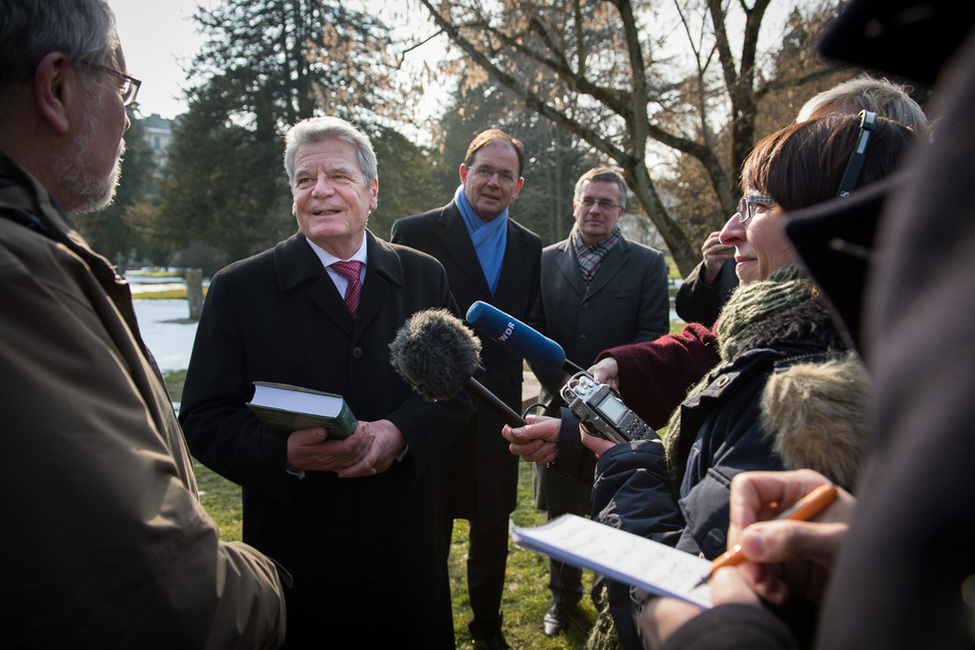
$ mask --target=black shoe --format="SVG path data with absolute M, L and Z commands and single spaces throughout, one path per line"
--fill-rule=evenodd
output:
M 473 637 L 473 647 L 477 650 L 513 650 L 507 643 L 503 634 L 499 629 L 494 633 L 485 637 Z
M 543 618 L 543 630 L 546 636 L 555 636 L 564 630 L 568 623 L 570 617 L 567 605 L 553 602 L 546 612 Z

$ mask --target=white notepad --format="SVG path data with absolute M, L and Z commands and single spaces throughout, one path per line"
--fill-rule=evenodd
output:
M 511 533 L 513 541 L 521 547 L 547 555 L 566 564 L 595 571 L 615 581 L 639 587 L 657 595 L 674 597 L 705 608 L 712 608 L 710 583 L 694 587 L 711 569 L 710 561 L 657 542 L 576 515 L 566 514 L 542 525 L 533 527 L 513 527 Z

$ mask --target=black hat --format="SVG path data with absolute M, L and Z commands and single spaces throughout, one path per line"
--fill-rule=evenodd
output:
M 858 349 L 863 296 L 872 255 L 872 248 L 880 214 L 890 190 L 905 182 L 904 172 L 899 172 L 851 193 L 848 197 L 835 199 L 789 213 L 785 230 L 803 265 L 828 298 L 837 320 L 852 345 Z
M 975 21 L 975 3 L 970 0 L 852 0 L 824 34 L 820 42 L 819 51 L 825 57 L 912 79 L 929 86 L 933 84 L 943 66 L 960 45 Z

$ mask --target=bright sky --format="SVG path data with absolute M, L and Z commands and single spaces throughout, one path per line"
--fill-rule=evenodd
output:
M 137 97 L 143 117 L 155 113 L 171 119 L 185 111 L 186 106 L 182 98 L 182 89 L 186 84 L 185 70 L 201 46 L 203 39 L 196 31 L 192 17 L 198 5 L 214 7 L 218 0 L 108 0 L 117 17 L 118 30 L 130 74 L 143 82 Z M 388 20 L 388 24 L 413 33 L 424 35 L 435 31 L 424 19 L 419 26 L 411 27 L 414 17 L 426 17 L 422 12 L 408 13 L 402 0 L 364 0 Z M 441 38 L 411 52 L 410 58 L 418 62 L 445 55 L 445 38 Z
M 118 31 L 130 74 L 143 82 L 137 97 L 143 117 L 155 113 L 170 119 L 185 111 L 181 90 L 185 80 L 184 70 L 202 43 L 202 37 L 196 33 L 192 16 L 201 0 L 108 0 L 117 17 Z

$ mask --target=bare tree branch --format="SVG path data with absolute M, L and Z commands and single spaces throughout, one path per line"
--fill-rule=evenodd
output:
M 649 6 L 639 0 L 606 0 L 602 2 L 527 0 L 500 0 L 502 12 L 492 13 L 476 0 L 419 0 L 441 31 L 474 63 L 511 91 L 542 116 L 580 138 L 621 167 L 639 203 L 662 236 L 682 273 L 687 273 L 699 260 L 698 248 L 661 196 L 652 174 L 658 169 L 653 149 L 660 146 L 698 161 L 723 213 L 731 213 L 739 192 L 737 177 L 742 162 L 754 142 L 757 100 L 772 87 L 768 83 L 757 89 L 758 34 L 771 0 L 755 0 L 750 7 L 742 0 L 737 3 L 745 24 L 735 40 L 729 36 L 729 0 L 697 0 L 703 16 L 709 17 L 714 34 L 704 34 L 705 19 L 697 37 L 685 12 L 689 2 L 674 0 L 695 64 L 691 78 L 675 82 L 660 76 L 654 63 L 649 63 L 637 18 L 638 8 Z M 723 96 L 729 106 L 731 156 L 716 149 L 713 130 L 719 121 L 712 113 L 716 101 L 710 89 L 716 79 L 710 67 L 715 59 L 719 65 Z M 568 92 L 587 99 L 568 111 L 562 103 Z M 735 55 L 731 41 L 740 40 L 742 49 Z M 455 18 L 462 13 L 476 18 L 460 21 Z M 651 105 L 661 106 L 652 116 L 649 111 Z M 690 94 L 682 88 L 692 83 Z M 688 130 L 689 119 L 697 126 Z

